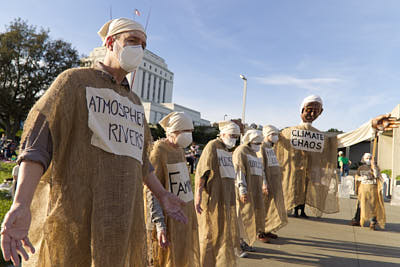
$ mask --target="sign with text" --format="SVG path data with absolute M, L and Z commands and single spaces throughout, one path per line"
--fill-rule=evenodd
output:
M 235 172 L 233 163 L 232 158 L 232 153 L 224 150 L 222 149 L 216 149 L 217 151 L 218 162 L 219 164 L 220 176 L 224 178 L 230 178 L 234 179 L 235 177 Z
M 250 169 L 251 175 L 263 176 L 263 168 L 262 159 L 248 154 L 247 156 L 249 167 L 250 165 Z
M 169 191 L 177 196 L 185 202 L 193 201 L 193 195 L 190 178 L 186 162 L 181 162 L 179 163 L 171 164 L 167 164 L 168 175 L 169 181 Z
M 317 152 L 322 153 L 324 148 L 324 134 L 319 132 L 315 132 L 307 130 L 301 129 L 292 129 L 291 132 L 291 145 L 294 149 L 313 152 Z
M 144 142 L 144 126 L 145 116 L 143 106 L 134 104 L 126 97 L 121 96 L 112 89 L 86 87 L 86 96 L 88 112 L 88 125 L 93 133 L 91 140 L 91 144 L 103 150 L 114 154 L 132 157 L 142 163 L 142 157 Z
M 269 167 L 278 166 L 280 166 L 278 161 L 276 157 L 276 155 L 273 149 L 269 148 L 265 148 L 265 152 L 267 157 L 267 162 Z

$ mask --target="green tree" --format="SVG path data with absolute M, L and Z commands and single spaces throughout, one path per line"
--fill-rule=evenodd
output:
M 166 135 L 164 130 L 161 126 L 161 125 L 157 123 L 158 124 L 149 124 L 150 129 L 151 133 L 152 136 L 154 141 L 159 140 L 157 139 L 165 138 Z
M 219 132 L 217 128 L 208 126 L 194 126 L 193 137 L 193 141 L 198 144 L 202 144 L 204 145 L 208 143 L 211 140 L 216 138 Z
M 49 86 L 58 74 L 67 69 L 79 65 L 79 59 L 78 52 L 68 43 L 62 40 L 51 40 L 49 36 L 49 30 L 39 29 L 34 26 L 29 25 L 19 17 L 6 26 L 6 31 L 0 34 L 0 128 L 4 129 L 8 138 L 14 139 L 17 132 L 20 128 L 21 123 L 26 119 L 27 114 L 33 105 Z
M 339 134 L 344 132 L 335 128 L 331 128 L 326 132 L 336 133 L 340 133 Z

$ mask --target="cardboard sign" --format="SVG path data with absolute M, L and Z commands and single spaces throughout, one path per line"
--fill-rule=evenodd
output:
M 217 151 L 218 162 L 219 164 L 220 176 L 223 178 L 230 178 L 234 179 L 235 177 L 235 172 L 233 163 L 232 158 L 232 153 L 224 150 L 222 149 L 216 149 Z
M 181 162 L 179 163 L 171 164 L 167 164 L 168 175 L 169 181 L 169 191 L 177 196 L 185 202 L 193 201 L 193 193 L 189 174 L 187 166 L 185 162 Z
M 324 134 L 319 132 L 315 132 L 307 130 L 299 129 L 293 129 L 291 132 L 291 145 L 294 149 L 312 152 L 317 152 L 322 153 L 324 148 Z
M 93 133 L 91 140 L 91 144 L 103 150 L 114 154 L 132 157 L 142 163 L 142 157 L 144 142 L 144 126 L 145 116 L 143 106 L 132 103 L 129 99 L 118 94 L 113 89 L 109 89 L 86 87 L 86 96 L 88 112 L 88 125 Z
M 267 157 L 267 162 L 269 167 L 278 166 L 280 166 L 278 161 L 276 157 L 276 155 L 273 149 L 269 148 L 265 148 L 265 152 Z
M 247 155 L 248 163 L 250 167 L 251 176 L 252 175 L 262 176 L 263 174 L 263 168 L 262 159 L 257 157 L 255 157 L 251 155 Z

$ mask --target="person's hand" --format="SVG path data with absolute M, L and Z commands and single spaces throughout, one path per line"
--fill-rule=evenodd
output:
M 169 246 L 169 242 L 167 238 L 165 229 L 161 229 L 163 230 L 157 231 L 157 236 L 160 247 L 164 249 L 165 248 L 168 246 Z
M 162 206 L 166 214 L 175 220 L 179 222 L 181 222 L 185 224 L 189 221 L 183 212 L 182 207 L 186 204 L 182 200 L 173 194 L 169 192 L 166 192 L 166 193 L 162 195 L 160 199 L 160 203 Z
M 267 196 L 268 196 L 269 192 L 268 187 L 264 185 L 263 184 L 262 190 L 264 195 Z
M 196 191 L 195 204 L 195 208 L 197 213 L 200 214 L 202 213 L 203 209 L 201 207 L 202 195 L 202 191 L 200 188 Z
M 28 233 L 31 221 L 31 215 L 30 208 L 23 206 L 13 205 L 10 210 L 5 216 L 2 226 L 1 237 L 1 247 L 3 254 L 4 259 L 7 261 L 11 260 L 15 266 L 19 266 L 20 260 L 18 254 L 22 255 L 25 260 L 28 260 L 29 258 L 28 254 L 25 249 L 29 249 L 30 253 L 35 253 L 35 250 L 28 237 Z
M 385 114 L 387 115 L 382 115 L 378 116 L 373 119 L 372 120 L 372 127 L 380 131 L 391 130 L 389 129 L 398 128 L 400 125 L 400 121 L 393 117 L 391 117 L 391 114 Z
M 244 195 L 240 195 L 240 201 L 245 204 L 246 203 L 248 202 L 248 198 L 247 194 L 242 194 Z

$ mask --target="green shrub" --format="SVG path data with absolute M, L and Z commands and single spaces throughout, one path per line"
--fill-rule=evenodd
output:
M 386 170 L 382 170 L 381 173 L 384 174 L 385 174 L 389 177 L 393 176 L 392 175 L 392 170 L 390 169 L 384 169 Z

